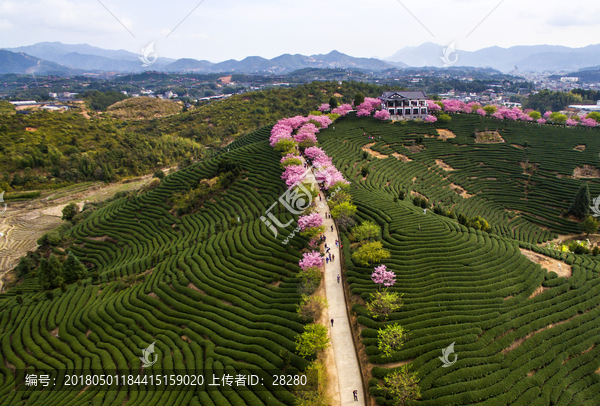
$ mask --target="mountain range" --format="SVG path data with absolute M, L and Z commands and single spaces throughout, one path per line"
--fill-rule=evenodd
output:
M 455 54 L 446 54 L 450 62 L 456 61 L 453 66 L 489 67 L 504 72 L 513 71 L 517 66 L 519 71 L 540 72 L 547 71 L 576 70 L 600 64 L 600 44 L 577 48 L 571 48 L 563 46 L 542 45 L 528 46 L 515 46 L 508 48 L 502 48 L 497 46 L 485 48 L 475 51 L 464 51 L 455 46 Z M 440 67 L 444 65 L 442 58 L 444 56 L 446 47 L 429 42 L 416 47 L 405 47 L 384 60 L 391 62 L 401 62 L 413 67 L 432 66 Z
M 219 72 L 284 74 L 296 70 L 306 68 L 337 68 L 370 71 L 380 71 L 413 67 L 441 67 L 445 64 L 442 58 L 445 54 L 450 62 L 456 61 L 452 66 L 466 66 L 495 69 L 504 72 L 513 71 L 517 66 L 519 71 L 531 71 L 535 72 L 550 71 L 573 71 L 592 66 L 600 65 L 600 45 L 592 45 L 581 48 L 571 48 L 563 46 L 540 45 L 532 46 L 516 46 L 508 48 L 494 47 L 485 48 L 477 51 L 463 51 L 458 48 L 454 50 L 443 46 L 428 42 L 416 47 L 405 47 L 386 59 L 353 57 L 334 50 L 330 53 L 307 56 L 298 54 L 286 54 L 270 59 L 263 58 L 259 56 L 250 56 L 240 61 L 230 60 L 217 63 L 189 58 L 173 59 L 158 57 L 151 66 L 143 67 L 139 55 L 125 50 L 108 50 L 84 44 L 71 45 L 58 42 L 43 42 L 28 46 L 0 49 L 0 73 L 21 73 L 71 75 L 86 72 L 106 72 L 125 73 L 152 70 L 168 72 L 221 73 Z

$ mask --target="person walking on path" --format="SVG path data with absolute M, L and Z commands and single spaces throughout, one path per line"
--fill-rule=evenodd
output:
M 358 391 L 356 390 L 353 391 L 353 396 L 355 401 L 358 401 Z
M 335 258 L 335 256 L 333 253 L 332 256 L 332 262 Z
M 338 273 L 337 278 L 337 282 L 340 283 L 340 276 Z
M 332 233 L 334 230 L 333 229 L 333 225 L 331 225 L 331 229 Z
M 333 328 L 334 321 L 333 317 L 331 320 L 331 325 Z
M 326 264 L 330 263 L 329 262 L 329 258 L 327 256 L 326 258 Z

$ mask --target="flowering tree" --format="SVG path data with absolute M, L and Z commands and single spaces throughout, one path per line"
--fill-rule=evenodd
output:
M 376 270 L 372 273 L 371 278 L 380 288 L 382 284 L 387 287 L 393 286 L 396 280 L 396 274 L 392 271 L 387 271 L 387 267 L 384 264 L 374 268 Z
M 337 114 L 341 116 L 344 116 L 348 114 L 353 109 L 352 105 L 348 104 L 342 104 L 342 105 L 332 110 L 333 115 L 334 114 Z
M 320 253 L 316 251 L 311 251 L 313 252 L 303 254 L 303 258 L 299 261 L 299 265 L 302 270 L 306 270 L 310 268 L 320 268 L 323 264 L 323 258 Z
M 436 112 L 441 110 L 441 108 L 439 105 L 439 104 L 432 100 L 427 100 L 427 105 L 430 112 Z
M 331 108 L 329 104 L 327 103 L 323 103 L 318 109 L 318 111 L 325 112 L 325 111 L 329 111 Z
M 428 123 L 433 123 L 437 121 L 437 117 L 436 117 L 432 115 L 427 115 L 429 116 L 425 117 L 424 121 Z
M 543 116 L 544 116 L 544 118 L 548 119 L 552 114 L 554 112 L 550 111 L 546 111 Z
M 285 170 L 281 176 L 281 178 L 285 180 L 288 187 L 301 182 L 304 180 L 306 171 L 302 165 L 291 165 L 287 166 Z
M 298 220 L 298 225 L 301 229 L 303 231 L 307 229 L 307 228 L 320 227 L 323 223 L 323 218 L 320 214 L 315 212 L 306 216 L 300 216 Z
M 280 161 L 283 165 L 283 166 L 298 165 L 302 165 L 302 163 L 299 156 L 296 155 L 292 153 L 288 153 L 290 154 L 284 155 Z
M 329 156 L 325 155 L 320 155 L 313 159 L 312 162 L 314 166 L 320 169 L 320 168 L 333 165 L 332 164 L 332 160 Z
M 481 108 L 477 109 L 476 113 L 480 115 L 481 116 L 486 116 L 486 111 Z
M 330 117 L 326 115 L 316 116 L 318 115 L 309 115 L 308 118 L 311 121 L 318 122 L 316 123 L 320 124 L 320 128 L 323 129 L 327 128 L 331 123 L 332 125 L 332 121 Z
M 547 122 L 547 120 L 543 118 L 541 118 L 537 120 L 537 123 L 542 124 L 546 124 Z
M 377 111 L 374 115 L 374 118 L 379 119 L 384 121 L 390 119 L 390 115 L 389 111 L 384 109 L 385 110 L 381 110 Z
M 596 127 L 598 124 L 594 119 L 590 118 L 583 118 L 580 123 L 582 126 L 591 127 Z
M 575 126 L 579 123 L 576 120 L 572 119 L 567 119 L 565 123 L 566 125 L 571 126 Z
M 324 151 L 322 149 L 315 146 L 313 147 L 307 148 L 304 152 L 304 153 L 308 158 L 312 160 L 319 156 L 324 155 L 326 155 Z
M 371 116 L 371 111 L 367 109 L 359 109 L 357 113 L 357 117 Z

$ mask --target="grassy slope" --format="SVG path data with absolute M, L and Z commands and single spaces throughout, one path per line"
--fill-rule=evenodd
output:
M 446 141 L 425 137 L 425 151 L 413 154 L 402 146 L 402 141 L 411 146 L 416 134 L 435 134 L 431 125 L 411 123 L 405 126 L 349 117 L 336 124 L 336 131 L 326 130 L 319 135 L 319 142 L 353 184 L 350 189 L 362 220 L 372 220 L 382 226 L 381 240 L 393 255 L 384 263 L 397 274 L 397 282 L 391 290 L 403 294 L 405 303 L 401 311 L 392 315 L 388 323 L 400 323 L 410 331 L 405 347 L 390 358 L 383 357 L 377 347 L 377 330 L 385 324 L 375 321 L 366 314 L 363 303 L 376 288 L 370 278 L 372 267 L 358 266 L 351 261 L 348 234 L 343 235 L 346 273 L 359 323 L 365 328 L 361 333 L 365 353 L 374 368 L 373 377 L 382 378 L 394 362 L 409 361 L 420 378 L 424 405 L 514 404 L 518 405 L 597 404 L 600 382 L 595 372 L 600 366 L 600 328 L 595 320 L 600 316 L 600 262 L 593 256 L 567 255 L 565 262 L 574 266 L 571 278 L 552 279 L 544 269 L 526 259 L 518 248 L 552 235 L 539 228 L 536 223 L 568 232 L 575 225 L 557 216 L 569 203 L 581 181 L 555 176 L 571 173 L 575 166 L 593 162 L 599 148 L 597 131 L 583 131 L 516 124 L 503 125 L 491 120 L 473 120 L 472 116 L 453 116 L 451 128 L 459 137 Z M 399 190 L 417 191 L 437 203 L 469 215 L 482 214 L 495 227 L 490 234 L 462 227 L 454 220 L 415 208 L 409 200 L 393 202 Z M 382 153 L 400 152 L 414 160 L 405 164 L 395 158 L 363 160 L 361 146 L 373 142 L 362 135 L 364 131 L 382 140 L 375 148 Z M 523 161 L 524 151 L 511 145 L 525 143 L 529 145 L 530 162 L 538 165 L 533 188 L 524 205 L 524 178 L 518 162 Z M 474 144 L 471 134 L 486 125 L 497 127 L 507 142 L 503 144 Z M 458 361 L 453 367 L 443 368 L 439 356 L 454 341 Z M 450 180 L 477 196 L 467 199 L 458 198 L 449 188 Z M 442 159 L 457 170 L 449 174 L 436 165 L 434 159 Z M 513 218 L 501 216 L 504 209 L 517 209 L 526 212 Z M 360 168 L 368 164 L 370 171 L 366 180 L 361 182 Z M 538 252 L 560 258 L 559 253 L 533 246 Z M 587 144 L 586 155 L 571 149 L 578 144 Z M 600 192 L 597 178 L 591 182 L 592 195 Z M 384 403 L 383 394 L 372 386 L 371 393 Z M 544 209 L 544 203 L 558 208 L 549 211 Z

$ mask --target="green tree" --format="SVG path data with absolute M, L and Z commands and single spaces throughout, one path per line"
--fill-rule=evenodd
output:
M 77 204 L 73 203 L 70 203 L 63 208 L 62 213 L 62 219 L 64 220 L 71 221 L 75 215 L 79 212 L 79 208 Z
M 72 283 L 87 276 L 87 269 L 72 252 L 69 252 L 66 260 L 64 264 L 64 277 L 66 283 Z
M 591 112 L 585 116 L 587 117 L 585 118 L 589 118 L 595 120 L 595 121 L 600 123 L 600 112 Z
M 396 323 L 394 324 L 388 325 L 378 330 L 378 349 L 384 353 L 386 357 L 390 357 L 394 352 L 399 351 L 404 344 L 407 336 L 408 330 L 404 329 L 400 324 Z
M 493 114 L 497 111 L 497 107 L 493 105 L 486 105 L 488 106 L 484 106 L 483 109 L 485 111 L 487 115 L 491 115 Z
M 418 385 L 419 381 L 417 374 L 413 372 L 410 372 L 410 366 L 407 364 L 402 366 L 398 369 L 384 377 L 384 385 L 378 385 L 378 388 L 391 395 L 396 405 L 403 405 L 408 401 L 420 399 L 421 397 L 420 389 Z
M 572 214 L 578 218 L 583 219 L 589 214 L 591 203 L 591 201 L 588 184 L 584 182 L 580 187 L 571 205 L 568 210 L 568 213 Z
M 288 155 L 286 154 L 291 153 L 295 152 L 296 143 L 294 140 L 290 139 L 282 139 L 275 145 L 274 149 L 282 153 L 282 155 Z
M 537 121 L 538 120 L 542 117 L 542 114 L 538 111 L 533 111 L 529 113 L 529 117 L 533 118 L 532 119 Z
M 365 98 L 364 94 L 360 92 L 358 92 L 357 94 L 356 92 L 354 99 L 354 103 L 355 107 L 357 107 L 364 102 Z
M 332 96 L 329 101 L 330 108 L 333 110 L 334 109 L 338 107 L 339 103 L 336 97 L 334 96 Z
M 484 218 L 480 216 L 475 216 L 477 217 L 472 218 L 467 222 L 467 226 L 476 229 L 476 230 L 487 231 L 491 228 L 490 227 L 488 223 Z
M 563 124 L 567 121 L 568 117 L 566 115 L 558 113 L 559 112 L 553 112 L 549 117 L 552 122 L 559 124 Z
M 390 314 L 399 310 L 403 306 L 402 295 L 395 292 L 390 292 L 386 290 L 379 291 L 370 294 L 370 298 L 366 305 L 366 309 L 370 316 L 377 319 L 387 320 Z
M 332 218 L 337 219 L 343 216 L 346 217 L 352 217 L 356 214 L 357 208 L 356 206 L 349 202 L 344 202 L 334 206 L 331 210 Z
M 296 351 L 300 356 L 305 357 L 316 354 L 318 352 L 324 350 L 330 346 L 330 339 L 328 336 L 328 331 L 325 326 L 318 324 L 309 324 L 304 327 L 304 332 L 296 337 Z
M 597 231 L 599 226 L 599 221 L 595 218 L 592 216 L 587 216 L 584 221 L 580 224 L 580 230 L 588 235 Z
M 370 240 L 371 238 L 375 238 L 380 234 L 381 229 L 378 225 L 371 221 L 363 221 L 360 225 L 356 226 L 352 229 L 352 234 L 355 240 L 355 241 L 359 241 Z
M 438 121 L 442 122 L 440 123 L 448 124 L 451 120 L 452 119 L 450 115 L 448 114 L 440 114 L 438 117 Z
M 162 180 L 163 178 L 164 180 L 165 176 L 164 172 L 160 169 L 153 174 L 153 178 L 157 178 Z
M 370 242 L 363 245 L 356 251 L 352 255 L 352 259 L 356 260 L 360 264 L 366 266 L 376 263 L 380 262 L 381 260 L 389 258 L 391 255 L 389 251 L 383 248 L 381 241 L 373 241 L 375 242 Z

